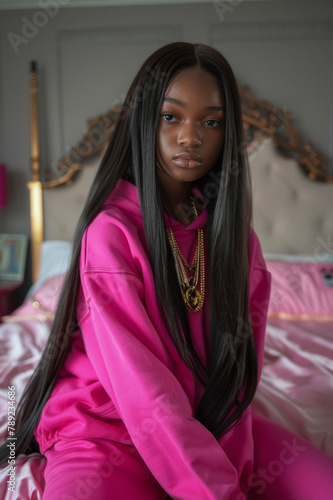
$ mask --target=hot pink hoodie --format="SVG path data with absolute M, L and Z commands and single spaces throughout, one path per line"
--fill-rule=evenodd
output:
M 74 335 L 71 348 L 36 431 L 36 437 L 43 453 L 57 441 L 85 438 L 102 438 L 130 444 L 135 447 L 158 482 L 171 497 L 186 500 L 220 500 L 245 498 L 241 490 L 246 491 L 249 477 L 253 471 L 252 408 L 248 408 L 239 422 L 218 441 L 194 416 L 203 388 L 179 356 L 165 328 L 158 309 L 152 272 L 146 251 L 142 219 L 136 187 L 122 179 L 105 204 L 102 211 L 88 228 L 83 238 L 80 264 L 81 282 L 78 304 L 78 318 L 80 330 Z M 250 298 L 251 315 L 261 372 L 270 280 L 255 233 L 251 231 L 249 246 Z M 171 226 L 183 255 L 191 261 L 197 241 L 197 229 L 206 225 L 207 213 L 204 209 L 198 218 L 187 227 L 165 215 L 166 226 Z M 201 311 L 188 313 L 194 344 L 202 360 L 206 363 L 209 345 L 208 297 Z

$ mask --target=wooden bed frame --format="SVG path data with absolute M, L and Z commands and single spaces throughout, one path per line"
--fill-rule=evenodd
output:
M 264 252 L 276 253 L 311 254 L 315 255 L 320 245 L 327 253 L 333 253 L 332 237 L 333 219 L 333 177 L 330 173 L 324 156 L 316 151 L 309 142 L 304 140 L 292 122 L 291 114 L 281 110 L 264 101 L 258 101 L 247 87 L 239 87 L 242 104 L 244 129 L 245 127 L 254 191 L 254 226 L 260 238 Z M 61 158 L 57 163 L 55 172 L 48 178 L 43 177 L 40 163 L 37 64 L 31 63 L 31 91 L 32 111 L 31 134 L 31 181 L 27 184 L 30 192 L 31 220 L 31 238 L 33 281 L 37 279 L 41 244 L 44 239 L 70 239 L 100 158 L 113 131 L 120 107 L 114 107 L 107 112 L 88 121 L 88 131 L 70 151 L 68 155 Z M 75 209 L 68 210 L 69 200 L 76 203 Z M 294 243 L 295 233 L 301 229 L 302 233 L 296 239 L 298 244 Z M 68 213 L 73 213 L 73 220 L 68 224 Z M 70 186 L 71 194 L 68 194 L 64 186 Z M 301 196 L 303 203 L 294 204 Z

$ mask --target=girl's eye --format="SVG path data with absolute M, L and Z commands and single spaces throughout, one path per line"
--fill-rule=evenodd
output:
M 167 122 L 172 122 L 174 119 L 175 118 L 174 115 L 170 114 L 163 114 L 162 117 L 163 120 Z
M 223 124 L 220 121 L 216 120 L 208 120 L 203 123 L 209 127 L 212 127 L 217 128 L 215 127 L 219 127 Z

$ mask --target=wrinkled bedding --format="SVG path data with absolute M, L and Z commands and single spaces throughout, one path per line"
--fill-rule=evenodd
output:
M 307 439 L 313 444 L 328 454 L 333 457 L 333 322 L 291 321 L 273 319 L 267 324 L 264 364 L 261 380 L 254 402 L 254 409 L 259 413 L 281 424 Z

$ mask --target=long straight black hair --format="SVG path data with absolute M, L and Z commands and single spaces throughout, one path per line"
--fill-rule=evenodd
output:
M 16 453 L 30 452 L 33 434 L 70 346 L 70 341 L 77 328 L 76 313 L 78 290 L 80 284 L 79 261 L 82 238 L 85 230 L 101 210 L 103 204 L 121 178 L 127 179 L 137 187 L 144 223 L 146 243 L 154 276 L 159 309 L 171 337 L 182 359 L 206 387 L 195 417 L 218 438 L 237 422 L 253 398 L 257 383 L 257 357 L 249 318 L 248 249 L 248 236 L 251 219 L 251 198 L 249 172 L 244 142 L 240 102 L 236 80 L 228 62 L 217 50 L 205 45 L 181 42 L 170 44 L 159 49 L 146 60 L 138 72 L 127 94 L 114 131 L 91 188 L 74 236 L 72 261 L 63 286 L 49 338 L 39 363 L 26 389 L 20 404 L 17 418 Z M 198 67 L 214 75 L 221 88 L 226 104 L 225 142 L 220 158 L 213 170 L 199 181 L 208 213 L 207 237 L 209 253 L 210 347 L 209 367 L 203 366 L 193 346 L 186 310 L 178 282 L 174 261 L 167 239 L 163 218 L 163 209 L 156 174 L 156 140 L 161 104 L 167 87 L 175 75 L 184 69 Z M 7 458 L 8 448 L 2 446 L 0 460 Z

